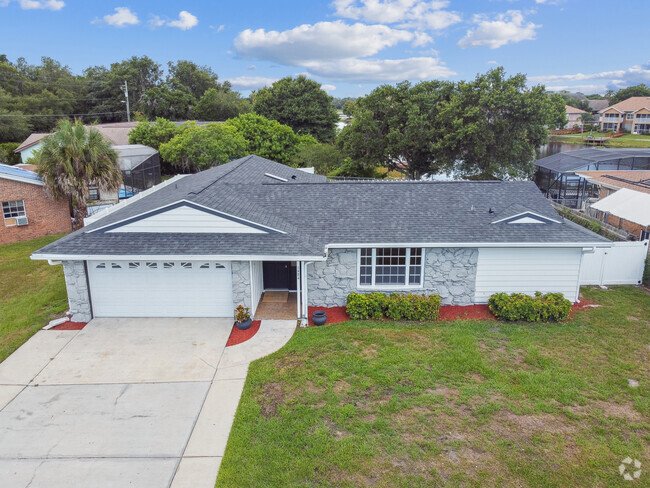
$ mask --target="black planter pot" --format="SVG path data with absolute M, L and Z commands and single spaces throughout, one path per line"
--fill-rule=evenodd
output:
M 316 326 L 320 326 L 325 324 L 327 320 L 326 312 L 324 311 L 315 311 L 312 316 L 312 320 L 313 322 Z
M 236 325 L 239 330 L 246 330 L 250 328 L 252 324 L 252 320 L 253 319 L 249 318 L 241 322 L 237 321 L 236 320 Z

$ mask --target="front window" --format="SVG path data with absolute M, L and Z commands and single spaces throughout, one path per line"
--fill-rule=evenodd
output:
M 422 260 L 423 252 L 421 248 L 364 248 L 359 250 L 359 287 L 420 287 L 422 283 Z

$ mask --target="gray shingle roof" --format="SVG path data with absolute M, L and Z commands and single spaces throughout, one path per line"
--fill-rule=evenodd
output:
M 562 220 L 532 182 L 505 182 L 483 181 L 453 182 L 370 182 L 361 181 L 329 182 L 322 176 L 308 174 L 252 155 L 182 179 L 110 214 L 96 222 L 39 250 L 34 254 L 53 255 L 243 255 L 322 256 L 326 245 L 345 244 L 542 243 L 607 242 L 605 239 L 581 227 L 567 223 L 523 224 L 491 223 L 497 220 L 529 210 L 556 220 Z M 104 233 L 96 229 L 181 201 L 185 200 L 280 231 L 274 234 L 211 234 Z M 289 180 L 282 182 L 263 176 L 266 171 Z

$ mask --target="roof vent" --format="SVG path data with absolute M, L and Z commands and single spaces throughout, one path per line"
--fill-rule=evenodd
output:
M 268 173 L 264 173 L 265 176 L 276 180 L 284 182 L 288 182 L 288 180 L 284 178 Z
M 296 178 L 296 175 L 292 175 L 291 178 L 292 180 L 296 180 L 297 176 Z
M 493 209 L 490 207 L 488 213 L 491 214 L 495 213 Z
M 475 211 L 475 207 L 472 203 L 470 211 L 474 212 Z

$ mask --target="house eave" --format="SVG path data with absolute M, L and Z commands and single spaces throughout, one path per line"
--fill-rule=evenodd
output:
M 145 260 L 158 261 L 264 261 L 325 261 L 326 257 L 322 255 L 317 256 L 309 255 L 198 255 L 181 255 L 177 254 L 165 255 L 156 255 L 134 254 L 127 255 L 99 254 L 95 255 L 89 254 L 67 254 L 45 253 L 34 253 L 29 257 L 33 260 L 70 261 L 84 261 L 91 260 L 96 261 L 100 260 L 105 261 L 111 260 L 128 261 L 141 261 Z
M 586 241 L 584 242 L 432 242 L 403 242 L 399 243 L 395 242 L 355 243 L 333 243 L 325 246 L 326 251 L 330 249 L 353 248 L 360 248 L 401 247 L 440 248 L 537 248 L 541 247 L 552 248 L 584 248 L 599 247 L 608 248 L 612 246 L 610 242 L 595 241 Z
M 23 183 L 31 184 L 39 186 L 44 186 L 43 182 L 40 180 L 36 180 L 25 178 L 18 176 L 2 174 L 0 177 L 1 178 L 18 182 Z

